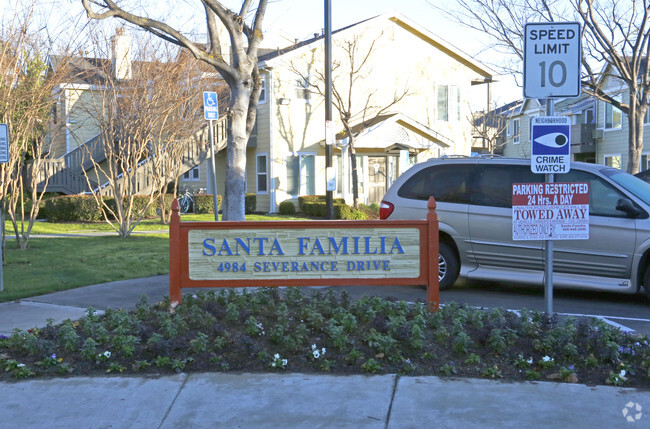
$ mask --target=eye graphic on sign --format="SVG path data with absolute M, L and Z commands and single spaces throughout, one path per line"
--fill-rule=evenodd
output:
M 560 148 L 566 145 L 569 140 L 565 134 L 556 132 L 557 133 L 552 133 L 541 136 L 536 139 L 535 138 L 535 142 L 543 145 L 549 147 L 556 148 Z

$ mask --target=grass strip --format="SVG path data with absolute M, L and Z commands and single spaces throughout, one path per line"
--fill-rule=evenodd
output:
M 0 302 L 9 301 L 89 285 L 133 278 L 140 278 L 156 275 L 167 274 L 169 270 L 169 242 L 167 234 L 149 234 L 144 236 L 133 236 L 126 240 L 116 237 L 35 238 L 30 240 L 30 247 L 26 250 L 18 250 L 14 241 L 7 240 L 6 261 L 4 268 L 4 292 L 0 292 Z

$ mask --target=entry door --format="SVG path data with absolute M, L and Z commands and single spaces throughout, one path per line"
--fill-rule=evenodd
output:
M 387 187 L 386 162 L 386 157 L 368 157 L 368 167 L 367 165 L 369 179 L 368 188 L 368 195 L 369 203 L 377 202 L 376 203 L 381 201 L 386 192 Z

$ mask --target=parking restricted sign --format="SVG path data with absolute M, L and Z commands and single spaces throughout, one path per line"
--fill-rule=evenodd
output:
M 512 210 L 513 240 L 562 240 L 589 239 L 589 183 L 514 183 L 512 193 Z

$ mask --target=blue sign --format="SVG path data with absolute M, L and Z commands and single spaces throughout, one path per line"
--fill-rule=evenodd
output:
M 207 120 L 217 120 L 219 115 L 218 110 L 218 100 L 216 92 L 207 92 L 203 92 L 204 110 L 204 118 Z
M 532 117 L 531 170 L 535 173 L 565 173 L 569 171 L 570 165 L 570 135 L 571 127 L 569 117 Z

